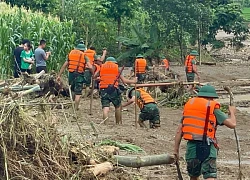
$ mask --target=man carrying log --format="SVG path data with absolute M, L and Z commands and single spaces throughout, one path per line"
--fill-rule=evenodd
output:
M 84 52 L 85 51 L 85 47 L 84 44 L 78 44 L 76 48 L 70 52 L 68 56 L 68 60 L 62 66 L 58 75 L 57 81 L 60 81 L 62 73 L 64 72 L 67 67 L 68 67 L 69 74 L 69 78 L 68 79 L 71 86 L 71 89 L 75 96 L 74 101 L 75 99 L 75 107 L 78 111 L 79 107 L 79 104 L 82 93 L 83 88 L 83 84 L 86 82 L 85 79 L 84 74 L 86 69 L 86 65 L 88 65 L 88 67 L 92 74 L 93 74 L 92 65 L 87 57 Z
M 200 76 L 197 69 L 196 62 L 196 56 L 199 56 L 198 52 L 196 50 L 192 50 L 188 56 L 186 57 L 185 66 L 185 70 L 188 83 L 189 82 L 194 82 L 195 77 L 195 73 L 197 75 L 198 79 L 199 82 L 200 80 Z
M 131 77 L 134 71 L 134 75 L 138 78 L 138 83 L 143 83 L 145 81 L 146 75 L 146 70 L 150 69 L 148 68 L 146 59 L 144 59 L 144 57 L 140 54 L 138 54 L 135 61 L 133 68 L 131 71 Z
M 122 123 L 121 110 L 121 93 L 118 87 L 118 80 L 120 79 L 124 82 L 122 83 L 132 84 L 137 82 L 137 77 L 133 80 L 129 80 L 123 77 L 119 71 L 116 59 L 113 57 L 108 57 L 105 63 L 101 66 L 100 73 L 95 75 L 95 78 L 99 76 L 100 76 L 100 91 L 101 101 L 103 112 L 103 119 L 105 124 L 106 124 L 108 117 L 109 108 L 111 103 L 114 105 L 115 109 L 115 114 L 116 124 L 120 124 Z
M 166 76 L 166 72 L 169 71 L 169 66 L 170 68 L 169 63 L 169 61 L 167 60 L 165 56 L 164 55 L 161 59 L 161 63 L 160 67 L 163 67 L 164 69 L 164 73 Z
M 213 100 L 218 97 L 214 87 L 209 85 L 204 85 L 200 90 L 197 97 L 195 97 L 189 100 L 184 107 L 183 116 L 182 120 L 178 127 L 175 138 L 175 144 L 174 153 L 178 161 L 179 155 L 179 148 L 181 140 L 183 137 L 187 142 L 186 154 L 187 170 L 191 180 L 198 180 L 200 175 L 203 174 L 204 179 L 211 180 L 215 180 L 217 176 L 216 162 L 218 145 L 216 139 L 216 129 L 218 125 L 224 125 L 232 129 L 236 127 L 236 123 L 235 112 L 236 110 L 234 106 L 229 106 L 229 112 L 230 118 L 220 110 L 220 105 L 217 101 Z
M 137 101 L 136 103 L 139 107 L 140 109 L 139 120 L 138 122 L 141 127 L 146 127 L 144 123 L 144 121 L 145 121 L 149 120 L 150 124 L 150 128 L 155 128 L 160 127 L 160 115 L 158 107 L 155 101 L 151 96 L 151 95 L 146 92 L 143 88 L 138 88 L 135 92 L 135 88 L 130 88 L 127 92 L 127 94 L 128 102 L 122 105 L 122 107 L 125 107 L 135 102 L 135 100 Z

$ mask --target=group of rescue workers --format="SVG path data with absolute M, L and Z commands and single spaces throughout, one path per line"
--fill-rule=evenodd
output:
M 130 88 L 127 92 L 128 101 L 122 104 L 121 90 L 119 88 L 119 82 L 126 84 L 144 83 L 146 72 L 148 68 L 146 59 L 141 54 L 137 55 L 131 75 L 134 73 L 134 79 L 129 79 L 125 78 L 120 71 L 115 57 L 108 57 L 105 59 L 107 52 L 105 48 L 102 55 L 96 55 L 95 48 L 92 47 L 86 50 L 85 45 L 81 42 L 69 53 L 67 61 L 63 65 L 58 75 L 58 81 L 60 81 L 61 76 L 67 67 L 69 74 L 69 83 L 74 94 L 75 106 L 78 110 L 83 88 L 85 84 L 85 98 L 90 88 L 90 84 L 95 82 L 99 90 L 103 112 L 103 119 L 106 124 L 111 102 L 115 108 L 115 114 L 116 124 L 122 124 L 122 108 L 136 102 L 140 110 L 138 122 L 141 127 L 145 127 L 144 121 L 149 120 L 151 128 L 155 128 L 160 127 L 160 114 L 156 102 L 149 93 L 142 88 Z M 205 179 L 212 180 L 217 178 L 216 160 L 217 156 L 218 146 L 216 139 L 216 130 L 218 125 L 224 125 L 230 128 L 235 128 L 236 124 L 235 111 L 235 107 L 229 107 L 229 117 L 220 110 L 220 104 L 213 99 L 218 98 L 214 86 L 206 85 L 199 89 L 197 97 L 191 98 L 184 107 L 182 119 L 176 133 L 175 142 L 174 153 L 177 159 L 179 158 L 179 148 L 182 137 L 187 141 L 186 159 L 187 163 L 187 169 L 191 180 L 197 180 L 202 173 Z M 196 65 L 196 61 L 197 51 L 193 50 L 186 58 L 185 64 L 187 80 L 189 82 L 193 82 L 196 74 L 200 80 Z M 165 72 L 169 70 L 169 62 L 165 57 L 161 57 L 162 63 L 160 66 L 164 67 Z

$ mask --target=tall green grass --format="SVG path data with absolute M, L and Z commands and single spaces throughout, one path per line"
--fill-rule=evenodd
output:
M 16 46 L 20 43 L 22 39 L 29 39 L 32 43 L 35 48 L 38 46 L 39 40 L 44 39 L 47 41 L 47 50 L 51 50 L 52 54 L 50 58 L 47 62 L 48 68 L 50 70 L 58 70 L 63 61 L 65 61 L 67 55 L 70 50 L 74 45 L 75 39 L 75 34 L 72 30 L 72 21 L 64 22 L 60 22 L 58 18 L 45 15 L 39 12 L 34 12 L 28 11 L 23 8 L 18 8 L 16 7 L 12 8 L 8 5 L 6 3 L 0 2 L 0 78 L 6 78 L 13 74 L 13 70 L 14 62 L 13 52 Z

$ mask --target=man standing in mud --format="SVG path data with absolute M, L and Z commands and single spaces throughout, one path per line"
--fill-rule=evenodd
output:
M 220 104 L 216 101 L 213 100 L 218 97 L 214 87 L 209 85 L 204 85 L 200 90 L 197 97 L 192 98 L 186 103 L 184 107 L 183 116 L 176 132 L 175 141 L 174 154 L 178 161 L 179 158 L 179 148 L 182 137 L 187 141 L 186 154 L 187 170 L 191 180 L 198 180 L 200 175 L 202 174 L 204 179 L 209 180 L 215 180 L 217 177 L 217 170 L 216 165 L 217 151 L 218 145 L 216 139 L 216 129 L 218 125 L 224 125 L 232 129 L 236 127 L 236 123 L 235 112 L 236 110 L 234 106 L 229 106 L 229 117 L 220 110 Z
M 100 82 L 99 87 L 100 85 L 100 91 L 101 101 L 103 112 L 103 119 L 105 124 L 106 124 L 110 107 L 110 103 L 114 104 L 115 110 L 115 114 L 116 124 L 121 124 L 122 122 L 121 109 L 121 99 L 122 101 L 121 93 L 119 89 L 118 84 L 119 79 L 121 79 L 124 83 L 128 84 L 132 84 L 137 82 L 137 78 L 130 80 L 123 77 L 119 71 L 119 67 L 118 67 L 116 59 L 113 57 L 108 57 L 105 63 L 101 66 L 100 73 L 95 75 L 95 78 L 99 76 L 100 76 Z
M 124 107 L 125 107 L 135 102 L 135 100 L 137 101 L 136 103 L 139 107 L 141 112 L 140 112 L 139 116 L 139 120 L 138 122 L 141 127 L 146 127 L 144 123 L 144 121 L 145 121 L 149 120 L 150 124 L 150 128 L 155 128 L 160 127 L 160 115 L 158 107 L 155 101 L 151 96 L 151 95 L 146 92 L 143 88 L 138 88 L 135 92 L 135 88 L 132 88 L 128 90 L 127 93 L 128 102 L 127 102 L 121 106 Z M 136 99 L 135 97 L 136 95 Z
M 136 57 L 136 59 L 132 70 L 131 71 L 131 75 L 130 73 L 131 77 L 134 71 L 135 78 L 136 76 L 138 79 L 138 83 L 143 83 L 145 81 L 146 75 L 146 70 L 149 70 L 149 68 L 148 68 L 146 59 L 144 59 L 143 55 L 139 54 Z
M 185 69 L 187 80 L 187 82 L 194 82 L 195 77 L 195 73 L 197 76 L 199 82 L 200 80 L 200 76 L 197 69 L 196 62 L 196 56 L 199 56 L 198 52 L 196 50 L 192 50 L 188 56 L 186 58 L 185 65 Z
M 92 65 L 87 57 L 84 52 L 85 51 L 85 47 L 84 44 L 78 44 L 76 48 L 71 51 L 68 56 L 68 60 L 64 63 L 59 72 L 57 80 L 60 81 L 62 73 L 64 72 L 66 68 L 68 68 L 69 74 L 69 83 L 71 87 L 71 89 L 74 94 L 75 98 L 74 97 L 75 102 L 75 106 L 76 110 L 78 110 L 81 96 L 82 95 L 83 85 L 86 81 L 85 80 L 84 73 L 87 65 L 92 74 L 93 74 Z

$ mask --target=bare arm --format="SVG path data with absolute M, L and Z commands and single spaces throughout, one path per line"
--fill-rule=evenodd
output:
M 68 61 L 65 61 L 65 62 L 61 68 L 58 75 L 58 80 L 60 80 L 60 78 L 63 72 L 64 72 L 68 65 Z
M 124 83 L 129 84 L 133 84 L 137 83 L 137 78 L 135 78 L 132 80 L 127 79 L 121 75 L 120 78 L 123 82 Z
M 229 108 L 229 112 L 230 118 L 227 119 L 222 123 L 229 128 L 234 129 L 236 126 L 236 119 L 235 114 L 236 108 L 234 106 L 230 106 Z
M 175 154 L 178 158 L 179 156 L 179 149 L 182 137 L 182 124 L 179 124 L 179 125 L 176 132 L 175 139 L 174 152 L 174 156 Z
M 23 58 L 23 61 L 31 64 L 34 64 L 34 61 L 32 60 L 28 60 L 30 59 Z
M 100 59 L 102 61 L 104 61 L 105 57 L 106 57 L 107 51 L 105 48 L 103 51 L 103 53 Z
M 125 107 L 135 102 L 135 96 L 132 97 L 132 98 L 127 101 L 129 102 L 127 102 L 121 106 L 124 107 Z
M 89 62 L 87 62 L 88 69 L 89 69 L 92 74 L 94 74 L 94 72 L 92 64 Z

